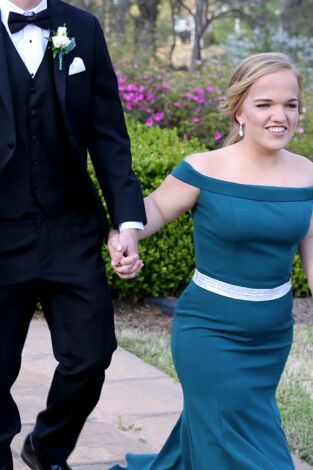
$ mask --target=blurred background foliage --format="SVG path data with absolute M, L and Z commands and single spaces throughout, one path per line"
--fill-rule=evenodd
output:
M 228 56 L 229 60 L 237 60 L 248 53 L 259 51 L 279 50 L 290 54 L 302 69 L 311 74 L 313 65 L 313 24 L 312 20 L 313 0 L 273 0 L 269 2 L 265 0 L 111 0 L 70 0 L 69 3 L 90 11 L 98 17 L 103 26 L 114 62 L 118 67 L 123 64 L 146 67 L 156 63 L 161 67 L 195 70 L 210 65 L 211 61 L 221 56 Z

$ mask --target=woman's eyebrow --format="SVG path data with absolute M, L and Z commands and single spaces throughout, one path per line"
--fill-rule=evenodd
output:
M 259 101 L 266 102 L 271 102 L 274 100 L 267 98 L 257 98 L 253 100 L 255 102 Z M 299 100 L 296 98 L 291 98 L 287 101 L 290 102 L 296 102 Z

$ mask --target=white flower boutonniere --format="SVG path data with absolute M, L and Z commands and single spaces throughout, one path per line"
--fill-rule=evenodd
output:
M 51 46 L 54 59 L 58 56 L 59 62 L 59 70 L 62 70 L 63 56 L 73 50 L 76 45 L 75 38 L 69 38 L 66 25 L 58 27 L 56 32 L 53 32 L 50 38 L 49 37 L 49 41 L 53 45 Z

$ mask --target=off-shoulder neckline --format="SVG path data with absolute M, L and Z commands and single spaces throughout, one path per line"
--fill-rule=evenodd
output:
M 218 183 L 229 185 L 235 187 L 257 188 L 264 189 L 269 188 L 267 189 L 288 190 L 313 190 L 313 185 L 307 186 L 285 186 L 265 185 L 261 185 L 245 183 L 241 183 L 233 181 L 216 178 L 210 176 L 196 170 L 190 163 L 185 160 L 181 161 L 186 164 L 193 171 L 199 176 L 212 181 Z

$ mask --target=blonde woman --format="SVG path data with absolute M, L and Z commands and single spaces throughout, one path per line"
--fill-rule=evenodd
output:
M 179 421 L 158 455 L 127 455 L 128 470 L 290 470 L 294 468 L 280 422 L 275 393 L 291 347 L 293 330 L 291 274 L 292 258 L 299 247 L 311 289 L 313 289 L 313 225 L 311 221 L 313 193 L 313 165 L 309 160 L 285 149 L 295 131 L 301 109 L 301 78 L 287 57 L 279 53 L 265 53 L 249 57 L 241 63 L 231 79 L 226 109 L 233 122 L 233 128 L 224 148 L 187 157 L 145 201 L 148 223 L 140 238 L 147 237 L 188 209 L 193 209 L 196 268 L 193 278 L 181 296 L 175 313 L 172 337 L 173 358 L 184 394 L 184 407 Z M 112 231 L 110 249 L 116 272 L 122 277 L 132 277 L 141 266 L 139 261 L 123 255 L 123 247 L 118 247 L 118 236 Z

